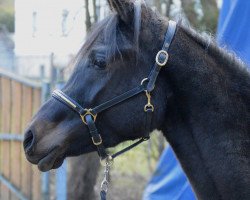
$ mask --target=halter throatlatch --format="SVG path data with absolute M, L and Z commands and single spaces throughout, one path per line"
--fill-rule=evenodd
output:
M 52 93 L 52 97 L 53 97 L 64 104 L 68 106 L 79 114 L 81 118 L 83 123 L 88 126 L 89 131 L 93 144 L 96 146 L 98 154 L 105 168 L 104 174 L 104 178 L 101 185 L 101 200 L 106 200 L 106 195 L 108 190 L 109 180 L 109 176 L 110 168 L 113 162 L 114 158 L 124 153 L 138 145 L 143 142 L 149 139 L 149 136 L 151 128 L 152 114 L 154 111 L 154 107 L 151 101 L 151 93 L 154 89 L 157 78 L 162 67 L 166 65 L 169 57 L 168 52 L 169 48 L 174 36 L 176 29 L 176 22 L 172 21 L 169 21 L 168 28 L 165 37 L 164 43 L 161 50 L 157 54 L 155 59 L 155 63 L 148 77 L 142 80 L 140 85 L 120 95 L 115 97 L 110 100 L 99 105 L 93 108 L 83 108 L 82 106 L 60 90 L 56 90 Z M 145 136 L 133 144 L 116 153 L 112 155 L 107 154 L 105 149 L 101 135 L 96 127 L 95 122 L 99 113 L 124 101 L 141 93 L 145 92 L 147 102 L 144 107 L 144 110 L 146 114 Z

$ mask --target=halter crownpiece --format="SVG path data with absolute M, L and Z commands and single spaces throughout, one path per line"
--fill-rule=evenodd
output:
M 105 200 L 108 189 L 109 179 L 109 172 L 114 158 L 122 154 L 138 145 L 143 142 L 149 139 L 149 136 L 151 128 L 152 114 L 154 111 L 154 107 L 151 103 L 151 93 L 154 89 L 157 78 L 162 67 L 166 65 L 169 57 L 168 52 L 170 46 L 176 31 L 176 22 L 169 20 L 168 27 L 162 48 L 157 54 L 155 60 L 156 61 L 148 77 L 142 80 L 140 85 L 97 106 L 93 108 L 84 108 L 78 103 L 60 90 L 56 90 L 52 93 L 52 97 L 53 97 L 75 111 L 79 114 L 81 118 L 83 123 L 88 126 L 89 131 L 93 144 L 96 146 L 98 154 L 101 160 L 105 166 L 104 179 L 101 185 L 101 200 Z M 133 144 L 118 152 L 112 155 L 108 155 L 103 144 L 102 138 L 95 124 L 95 122 L 99 113 L 125 101 L 126 100 L 135 96 L 145 91 L 145 93 L 147 100 L 147 104 L 145 104 L 144 109 L 146 115 L 145 136 Z

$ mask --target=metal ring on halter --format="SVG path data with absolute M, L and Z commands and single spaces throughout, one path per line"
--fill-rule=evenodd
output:
M 150 80 L 148 78 L 144 78 L 141 82 L 141 85 L 145 84 L 143 83 Z M 147 90 L 143 90 L 146 92 L 147 92 Z
M 156 58 L 155 60 L 157 64 L 162 67 L 163 66 L 165 66 L 168 60 L 169 56 L 167 52 L 168 51 L 162 50 L 161 50 L 157 53 Z M 160 61 L 160 55 L 163 54 L 165 55 L 165 59 L 162 61 Z
M 141 85 L 143 85 L 145 81 L 149 81 L 149 79 L 148 78 L 144 78 L 141 82 Z
M 86 110 L 85 114 L 81 115 L 80 116 L 84 124 L 87 125 L 86 118 L 85 120 L 86 115 L 91 115 L 91 116 L 93 119 L 95 123 L 97 116 L 97 114 L 93 114 L 92 111 L 92 109 L 84 109 L 85 112 Z

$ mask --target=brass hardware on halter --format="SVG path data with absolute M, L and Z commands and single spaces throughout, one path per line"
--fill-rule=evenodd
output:
M 148 103 L 147 101 L 147 103 L 144 107 L 144 111 L 147 112 L 149 110 L 151 110 L 153 112 L 154 111 L 154 107 L 151 103 L 151 96 L 149 92 L 147 91 L 145 91 L 147 98 Z
M 96 120 L 97 114 L 93 114 L 92 111 L 92 109 L 83 109 L 86 111 L 85 114 L 81 115 L 80 116 L 83 122 L 83 123 L 87 125 L 86 118 L 85 120 L 86 115 L 91 115 L 92 119 L 93 117 L 94 123 Z
M 168 60 L 169 55 L 168 54 L 165 50 L 161 50 L 157 53 L 156 58 L 155 60 L 158 65 L 162 67 L 163 66 L 165 66 Z M 165 59 L 162 61 L 160 61 L 160 55 L 163 54 L 165 55 Z

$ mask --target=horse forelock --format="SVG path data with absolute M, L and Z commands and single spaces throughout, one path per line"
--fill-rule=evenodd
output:
M 86 39 L 85 42 L 80 50 L 77 55 L 74 64 L 77 64 L 82 61 L 83 56 L 89 54 L 93 46 L 97 47 L 97 49 L 99 45 L 105 45 L 106 49 L 106 57 L 111 58 L 118 52 L 122 59 L 122 55 L 121 51 L 124 45 L 131 44 L 132 48 L 136 52 L 137 56 L 139 52 L 139 41 L 141 26 L 141 12 L 142 0 L 136 0 L 133 5 L 134 5 L 134 14 L 133 21 L 130 23 L 134 25 L 131 27 L 127 27 L 127 30 L 133 30 L 133 39 L 130 41 L 123 31 L 118 27 L 120 18 L 117 13 L 113 12 L 108 16 L 104 19 L 95 25 L 93 27 Z M 102 40 L 102 42 L 98 42 L 98 40 Z

